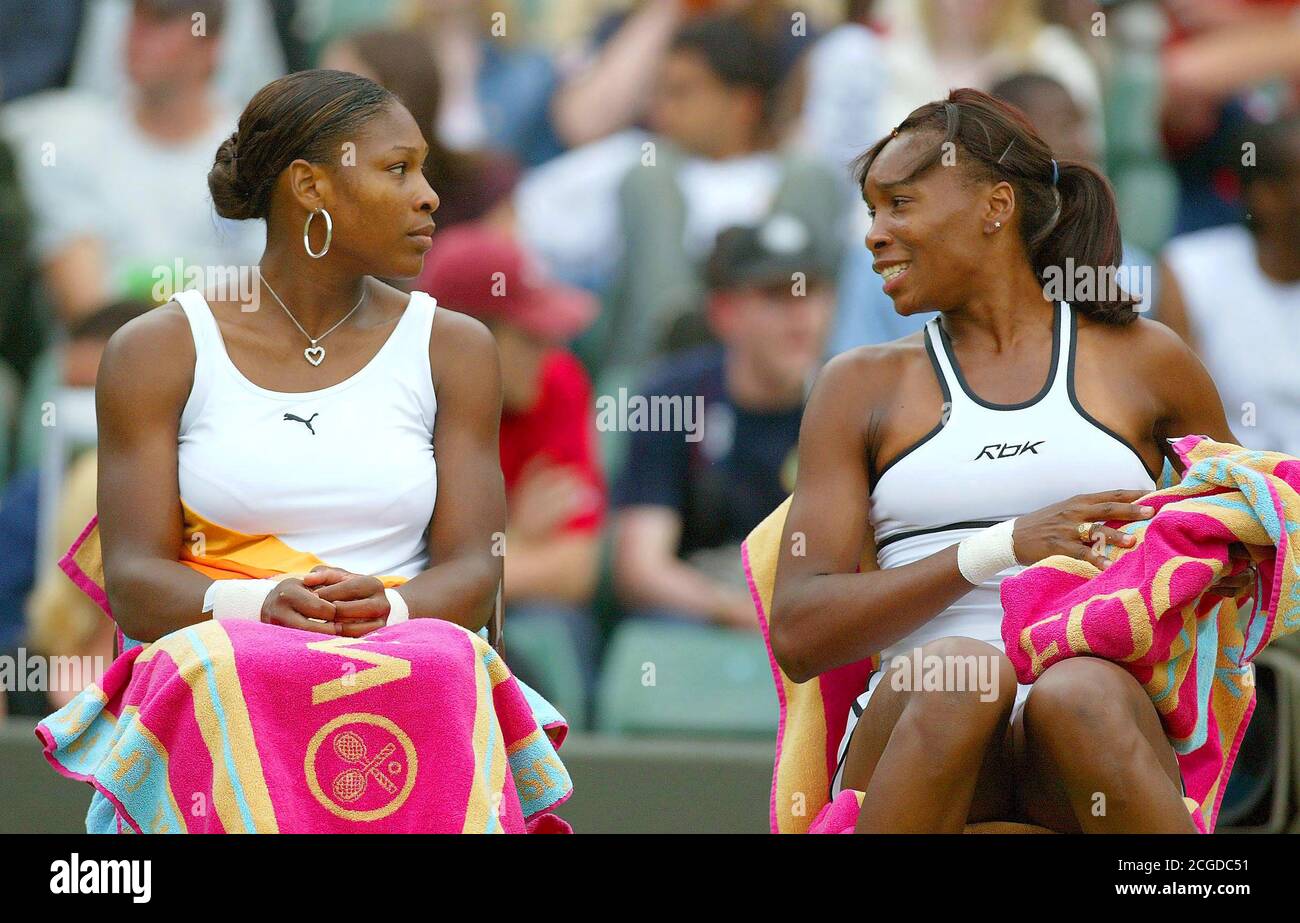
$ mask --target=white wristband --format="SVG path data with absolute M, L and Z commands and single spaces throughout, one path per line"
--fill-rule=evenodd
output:
M 405 600 L 394 588 L 385 588 L 385 593 L 391 608 L 386 624 L 391 625 L 409 621 L 409 609 Z
M 269 594 L 281 580 L 269 579 L 224 579 L 214 581 L 205 592 L 203 612 L 212 612 L 212 618 L 216 620 L 239 620 L 260 621 L 262 605 Z
M 980 531 L 962 540 L 958 545 L 958 566 L 964 578 L 972 584 L 978 586 L 1005 569 L 1018 565 L 1014 552 L 1013 533 L 1015 517 Z

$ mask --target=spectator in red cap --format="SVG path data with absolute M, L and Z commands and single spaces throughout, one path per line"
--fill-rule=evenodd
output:
M 550 622 L 562 623 L 570 633 L 589 690 L 595 673 L 597 637 L 590 607 L 596 584 L 600 532 L 605 510 L 605 484 L 598 460 L 591 382 L 579 361 L 563 346 L 592 323 L 599 308 L 593 295 L 546 279 L 516 242 L 500 231 L 478 222 L 439 232 L 416 287 L 433 295 L 441 304 L 478 318 L 494 333 L 500 354 L 503 388 L 500 453 L 508 506 L 504 600 L 508 630 L 516 640 Z M 546 696 L 553 692 L 531 664 L 511 663 Z

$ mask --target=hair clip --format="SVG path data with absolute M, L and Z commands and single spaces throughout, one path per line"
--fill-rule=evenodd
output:
M 1052 177 L 1051 182 L 1054 187 L 1057 186 L 1059 178 L 1059 167 L 1056 159 L 1051 159 L 1052 171 Z

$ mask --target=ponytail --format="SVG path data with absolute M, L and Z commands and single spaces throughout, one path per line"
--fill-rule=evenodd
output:
M 1136 319 L 1140 300 L 1116 285 L 1116 272 L 1122 261 L 1122 246 L 1117 209 L 1113 191 L 1107 179 L 1091 166 L 1077 161 L 1059 161 L 1056 191 L 1059 201 L 1059 214 L 1056 220 L 1041 231 L 1029 249 L 1030 262 L 1049 296 L 1057 284 L 1064 286 L 1078 279 L 1078 269 L 1083 268 L 1091 274 L 1091 284 L 1082 292 L 1091 294 L 1090 298 L 1075 296 L 1070 304 L 1087 315 L 1108 324 L 1125 325 Z
M 946 99 L 919 106 L 896 129 L 855 160 L 851 169 L 859 187 L 863 186 L 872 163 L 891 138 L 912 130 L 934 132 L 938 140 L 932 153 L 917 164 L 913 176 L 938 163 L 950 144 L 958 146 L 968 155 L 962 161 L 984 179 L 1009 182 L 1015 190 L 1021 236 L 1030 264 L 1051 300 L 1067 300 L 1079 311 L 1099 321 L 1114 325 L 1130 324 L 1136 317 L 1139 300 L 1116 285 L 1122 247 L 1116 204 L 1110 184 L 1095 168 L 1077 161 L 1057 161 L 1022 111 L 979 90 L 967 88 L 952 90 Z

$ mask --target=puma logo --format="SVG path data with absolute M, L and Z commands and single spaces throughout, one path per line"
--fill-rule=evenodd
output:
M 290 413 L 285 413 L 282 420 L 291 421 L 289 420 L 300 422 L 307 426 L 312 435 L 316 434 L 311 422 L 314 418 L 320 414 L 314 412 L 309 419 L 305 419 Z

